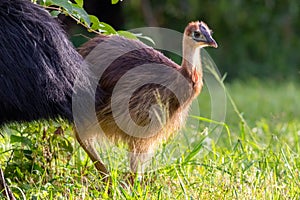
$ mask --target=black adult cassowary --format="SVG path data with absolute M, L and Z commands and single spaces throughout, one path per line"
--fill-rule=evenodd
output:
M 0 125 L 9 122 L 18 121 L 18 122 L 61 117 L 71 122 L 73 121 L 71 99 L 73 91 L 73 85 L 76 78 L 82 80 L 78 87 L 84 88 L 88 81 L 88 77 L 82 63 L 82 57 L 78 54 L 65 35 L 64 32 L 57 22 L 51 17 L 47 11 L 27 0 L 1 0 L 0 3 Z
M 78 93 L 86 98 L 95 99 L 91 90 L 91 82 L 93 79 L 87 65 L 85 65 L 82 57 L 75 49 L 69 41 L 60 25 L 41 7 L 32 3 L 28 0 L 1 0 L 0 3 L 0 129 L 5 123 L 16 122 L 22 122 L 46 119 L 55 119 L 59 117 L 67 120 L 72 124 L 74 121 L 72 99 L 73 95 Z M 92 123 L 87 112 L 81 112 L 76 119 L 76 123 L 87 122 Z M 81 110 L 85 111 L 85 101 L 75 105 Z M 90 156 L 91 154 L 80 140 L 79 136 L 76 137 Z M 80 131 L 84 136 L 86 132 Z M 95 166 L 99 169 L 99 163 Z

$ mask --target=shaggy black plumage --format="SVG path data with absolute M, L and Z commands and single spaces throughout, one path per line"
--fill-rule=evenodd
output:
M 27 0 L 1 0 L 0 3 L 0 126 L 7 122 L 18 121 L 28 121 L 61 117 L 71 121 L 73 120 L 72 111 L 72 97 L 74 81 L 77 77 L 82 80 L 79 86 L 84 88 L 88 81 L 88 76 L 82 64 L 82 58 L 73 47 L 68 40 L 59 24 L 43 9 Z

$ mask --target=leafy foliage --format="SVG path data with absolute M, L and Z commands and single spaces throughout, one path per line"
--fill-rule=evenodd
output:
M 60 14 L 63 14 L 71 17 L 72 18 L 80 24 L 87 28 L 87 30 L 92 32 L 106 34 L 116 34 L 133 39 L 137 39 L 137 36 L 134 34 L 124 30 L 116 31 L 113 27 L 108 24 L 104 22 L 101 22 L 97 17 L 93 15 L 89 15 L 83 8 L 84 4 L 84 0 L 76 0 L 75 3 L 70 2 L 72 1 L 67 0 L 46 0 L 41 4 L 44 6 L 48 9 L 49 9 L 52 16 L 56 17 Z M 112 0 L 113 5 L 114 4 L 118 3 L 119 0 Z
M 55 166 L 54 160 L 61 159 L 61 163 L 69 163 L 74 150 L 69 138 L 65 136 L 65 131 L 72 131 L 67 129 L 65 124 L 62 128 L 60 124 L 64 124 L 62 121 L 61 123 L 54 122 L 50 123 L 32 123 L 22 124 L 22 126 L 11 124 L 9 129 L 6 129 L 6 134 L 10 137 L 6 138 L 9 141 L 11 146 L 6 150 L 4 152 L 9 155 L 5 172 L 7 177 L 14 181 L 20 182 L 25 181 L 24 177 L 27 175 L 32 174 L 32 180 L 36 179 L 35 182 L 40 182 L 40 175 L 51 174 L 56 170 L 53 168 L 53 164 Z M 51 177 L 47 176 L 43 181 L 49 181 Z
M 50 10 L 53 16 L 57 16 L 61 13 L 71 17 L 79 23 L 86 27 L 89 31 L 95 31 L 104 33 L 109 34 L 116 34 L 116 31 L 109 25 L 103 22 L 100 22 L 98 18 L 97 17 L 93 15 L 89 15 L 83 8 L 84 2 L 83 0 L 76 0 L 75 3 L 70 2 L 72 1 L 67 0 L 47 0 L 41 4 Z

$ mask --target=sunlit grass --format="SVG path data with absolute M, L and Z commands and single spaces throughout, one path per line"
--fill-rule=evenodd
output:
M 6 127 L 2 129 L 0 156 L 2 168 L 5 169 L 5 175 L 16 197 L 23 199 L 23 194 L 28 199 L 300 199 L 300 106 L 298 106 L 300 99 L 299 85 L 293 82 L 286 82 L 281 83 L 252 81 L 236 82 L 226 85 L 240 113 L 245 118 L 249 131 L 228 102 L 225 124 L 230 130 L 223 129 L 220 139 L 216 143 L 212 141 L 210 151 L 202 156 L 197 156 L 202 153 L 203 147 L 201 143 L 188 147 L 188 151 L 172 164 L 146 174 L 144 184 L 139 184 L 137 180 L 132 187 L 126 187 L 125 174 L 113 168 L 111 174 L 111 187 L 101 181 L 99 175 L 86 155 L 73 138 L 71 127 L 63 122 L 39 123 L 32 123 Z M 205 89 L 199 98 L 202 117 L 210 118 L 210 97 Z M 200 120 L 201 129 L 210 123 Z M 62 125 L 63 133 L 54 132 Z M 200 134 L 204 130 L 196 130 Z M 15 135 L 20 137 L 10 137 Z

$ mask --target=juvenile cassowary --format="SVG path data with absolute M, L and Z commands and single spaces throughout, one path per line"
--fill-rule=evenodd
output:
M 166 140 L 183 126 L 188 113 L 188 109 L 192 102 L 199 94 L 203 85 L 202 78 L 203 77 L 200 56 L 200 49 L 207 46 L 217 48 L 217 44 L 211 34 L 212 32 L 204 22 L 197 21 L 189 23 L 185 29 L 182 43 L 183 53 L 183 58 L 181 67 L 166 57 L 161 53 L 137 40 L 133 40 L 118 36 L 99 36 L 92 39 L 79 48 L 79 52 L 92 67 L 94 71 L 101 71 L 101 77 L 97 76 L 99 80 L 96 91 L 96 104 L 95 109 L 100 128 L 98 132 L 92 129 L 82 133 L 77 133 L 78 140 L 88 153 L 91 158 L 95 163 L 98 170 L 105 174 L 109 173 L 103 163 L 94 146 L 96 141 L 107 139 L 116 143 L 122 142 L 128 145 L 130 156 L 130 167 L 133 172 L 143 172 L 144 168 L 143 164 L 147 162 L 157 147 L 161 142 Z M 96 137 L 100 135 L 100 139 Z

